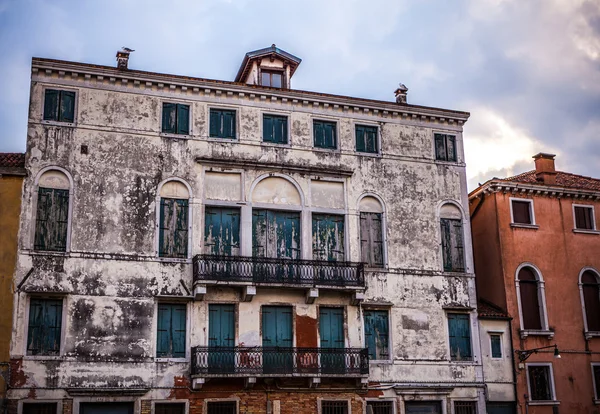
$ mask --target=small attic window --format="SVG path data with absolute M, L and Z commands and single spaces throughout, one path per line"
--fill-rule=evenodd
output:
M 278 88 L 282 88 L 282 81 L 283 77 L 282 72 L 262 70 L 261 73 L 261 85 L 266 86 Z

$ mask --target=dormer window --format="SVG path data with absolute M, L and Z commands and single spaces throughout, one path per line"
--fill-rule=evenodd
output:
M 261 85 L 266 86 L 278 88 L 282 88 L 282 80 L 283 76 L 281 72 L 273 71 L 261 70 Z

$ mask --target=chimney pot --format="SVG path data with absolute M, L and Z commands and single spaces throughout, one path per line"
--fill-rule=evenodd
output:
M 130 54 L 130 52 L 123 50 L 117 52 L 116 56 L 117 64 L 117 68 L 121 70 L 127 70 L 128 68 L 128 62 Z
M 407 103 L 407 95 L 408 89 L 404 84 L 400 83 L 399 86 L 394 93 L 395 93 L 396 103 Z
M 557 173 L 555 169 L 555 154 L 543 153 L 539 153 L 534 156 L 536 177 L 537 181 L 544 182 L 542 183 L 552 185 L 556 184 L 556 177 Z

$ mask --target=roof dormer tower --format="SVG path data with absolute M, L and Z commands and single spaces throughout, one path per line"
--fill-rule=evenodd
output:
M 269 87 L 291 89 L 291 78 L 302 60 L 278 48 L 274 44 L 270 47 L 246 53 L 234 82 L 240 82 L 252 85 L 259 85 Z

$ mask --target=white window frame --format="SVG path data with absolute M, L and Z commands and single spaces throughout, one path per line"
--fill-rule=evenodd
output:
M 490 350 L 490 359 L 495 360 L 503 360 L 505 356 L 504 349 L 504 340 L 503 336 L 504 332 L 500 331 L 488 331 Z M 500 346 L 501 356 L 499 357 L 493 357 L 492 344 L 492 336 L 494 336 L 495 335 L 500 337 Z
M 533 199 L 514 197 L 509 197 L 510 208 L 511 222 L 511 227 L 524 227 L 535 228 L 539 227 L 537 224 L 535 216 L 534 200 Z M 521 202 L 525 202 L 529 203 L 530 215 L 531 219 L 531 223 L 515 223 L 514 219 L 513 206 L 513 201 Z
M 187 362 L 191 361 L 191 306 L 191 297 L 189 298 L 181 299 L 181 297 L 167 297 L 163 296 L 158 298 L 154 304 L 154 312 L 152 324 L 152 356 L 156 362 Z M 169 304 L 184 304 L 186 307 L 186 328 L 185 351 L 185 357 L 161 357 L 157 356 L 158 324 L 158 308 L 160 303 Z
M 155 256 L 158 261 L 169 262 L 190 263 L 192 258 L 193 226 L 193 209 L 194 199 L 191 186 L 184 180 L 178 177 L 169 177 L 161 182 L 157 187 L 157 191 L 155 201 L 156 206 L 155 221 L 155 238 L 154 236 Z M 161 195 L 162 187 L 171 181 L 175 181 L 185 185 L 189 193 L 188 204 L 188 237 L 187 254 L 186 258 L 164 257 L 160 256 L 160 215 L 161 199 L 163 198 Z M 177 198 L 181 200 L 186 198 Z
M 238 398 L 208 398 L 204 400 L 203 407 L 203 414 L 208 414 L 208 405 L 209 403 L 222 402 L 235 402 L 236 404 L 236 413 L 239 413 L 240 405 L 240 399 Z
M 317 398 L 318 407 L 318 411 L 317 414 L 322 414 L 323 412 L 322 404 L 324 401 L 329 402 L 338 402 L 342 401 L 346 402 L 348 409 L 348 414 L 352 414 L 352 409 L 351 400 L 346 398 Z
M 365 399 L 366 403 L 371 402 L 391 402 L 392 404 L 392 414 L 398 414 L 397 404 L 397 400 L 393 398 L 367 398 Z M 366 409 L 367 403 L 366 405 L 365 403 L 365 411 Z
M 547 336 L 550 338 L 554 338 L 554 332 L 549 330 L 548 315 L 545 294 L 545 283 L 541 271 L 534 264 L 527 262 L 519 265 L 516 270 L 515 275 L 515 283 L 519 315 L 520 329 L 520 335 L 522 339 L 526 338 L 528 336 Z M 530 267 L 537 277 L 537 286 L 538 300 L 540 304 L 543 315 L 540 315 L 542 326 L 542 330 L 529 330 L 523 328 L 523 318 L 522 305 L 520 291 L 520 283 L 518 277 L 520 270 L 525 267 Z
M 593 362 L 590 364 L 591 368 L 592 380 L 594 395 L 594 404 L 599 405 L 600 405 L 600 395 L 597 395 L 596 391 L 597 389 L 596 379 L 594 373 L 594 367 L 596 366 L 600 366 L 600 363 L 596 362 L 596 363 Z
M 595 274 L 597 281 L 600 282 L 600 273 L 596 269 L 589 267 L 584 267 L 580 272 L 578 278 L 578 286 L 579 290 L 582 309 L 583 318 L 584 326 L 584 334 L 586 339 L 589 339 L 593 337 L 600 337 L 600 332 L 594 331 L 590 331 L 588 327 L 587 320 L 587 312 L 585 303 L 585 299 L 583 291 L 583 284 L 581 279 L 583 275 L 587 270 Z
M 194 139 L 193 124 L 193 101 L 178 100 L 166 99 L 162 99 L 160 102 L 159 135 L 165 137 L 179 139 Z M 189 107 L 188 134 L 182 134 L 163 132 L 163 112 L 165 103 L 186 105 Z
M 572 204 L 573 222 L 573 231 L 578 232 L 587 233 L 585 232 L 594 233 L 600 233 L 597 228 L 596 224 L 596 220 L 595 211 L 594 205 L 586 204 Z M 575 208 L 583 208 L 590 209 L 592 213 L 592 229 L 583 229 L 577 228 L 575 210 Z
M 360 120 L 354 119 L 352 122 L 352 151 L 357 155 L 363 157 L 371 157 L 382 158 L 382 133 L 383 123 L 365 120 Z M 377 152 L 366 152 L 358 151 L 356 147 L 356 126 L 364 126 L 373 127 L 377 128 Z
M 206 133 L 206 137 L 209 141 L 224 142 L 222 143 L 240 142 L 240 134 L 239 134 L 241 118 L 240 108 L 235 106 L 222 105 L 212 104 L 208 104 L 206 110 L 206 126 L 207 124 Z M 212 109 L 219 110 L 227 110 L 235 112 L 236 125 L 235 138 L 230 138 L 210 137 L 210 112 Z
M 46 294 L 43 293 L 39 294 L 32 294 L 28 295 L 25 304 L 26 307 L 23 313 L 24 320 L 23 321 L 24 330 L 23 337 L 23 352 L 22 354 L 24 359 L 35 360 L 37 359 L 42 360 L 59 360 L 63 358 L 65 347 L 67 328 L 66 324 L 67 322 L 67 305 L 68 296 L 61 294 Z M 61 323 L 61 331 L 60 346 L 58 355 L 29 355 L 27 352 L 27 348 L 29 328 L 30 303 L 31 299 L 39 299 L 62 300 Z
M 189 400 L 179 399 L 175 399 L 173 400 L 152 400 L 151 410 L 151 414 L 155 414 L 155 404 L 184 404 L 184 413 L 189 413 Z
M 270 146 L 278 148 L 292 148 L 292 136 L 291 131 L 292 115 L 291 111 L 279 111 L 270 109 L 268 110 L 260 112 L 259 134 L 260 144 L 262 146 Z M 280 143 L 268 142 L 264 141 L 264 116 L 267 115 L 282 117 L 287 117 L 287 143 Z
M 528 399 L 529 405 L 548 405 L 550 402 L 550 405 L 555 405 L 559 403 L 556 397 L 555 384 L 553 372 L 553 368 L 552 363 L 526 363 L 525 365 L 526 377 L 527 381 Z M 544 366 L 549 367 L 549 378 L 551 387 L 550 388 L 552 398 L 549 400 L 531 400 L 531 391 L 529 373 L 529 366 Z
M 363 348 L 366 348 L 366 333 L 365 326 L 364 311 L 386 311 L 388 314 L 388 341 L 389 359 L 381 359 L 369 360 L 370 364 L 393 364 L 393 351 L 392 310 L 392 306 L 375 306 L 363 305 L 361 309 L 361 329 L 363 333 Z
M 67 87 L 60 85 L 44 85 L 42 88 L 42 95 L 40 117 L 41 123 L 47 125 L 63 126 L 68 126 L 73 127 L 77 126 L 78 116 L 78 109 L 79 89 L 75 88 Z M 74 107 L 73 122 L 65 122 L 50 120 L 44 120 L 44 115 L 45 97 L 47 89 L 53 90 L 73 92 L 75 93 Z
M 462 163 L 464 157 L 462 156 L 463 152 L 462 147 L 462 136 L 458 131 L 438 130 L 431 130 L 431 145 L 433 152 L 433 161 L 436 163 L 452 165 L 456 165 Z M 436 149 L 435 138 L 436 134 L 447 135 L 451 135 L 455 137 L 456 161 L 438 160 L 436 156 Z M 460 143 L 459 142 L 459 135 L 461 136 Z

